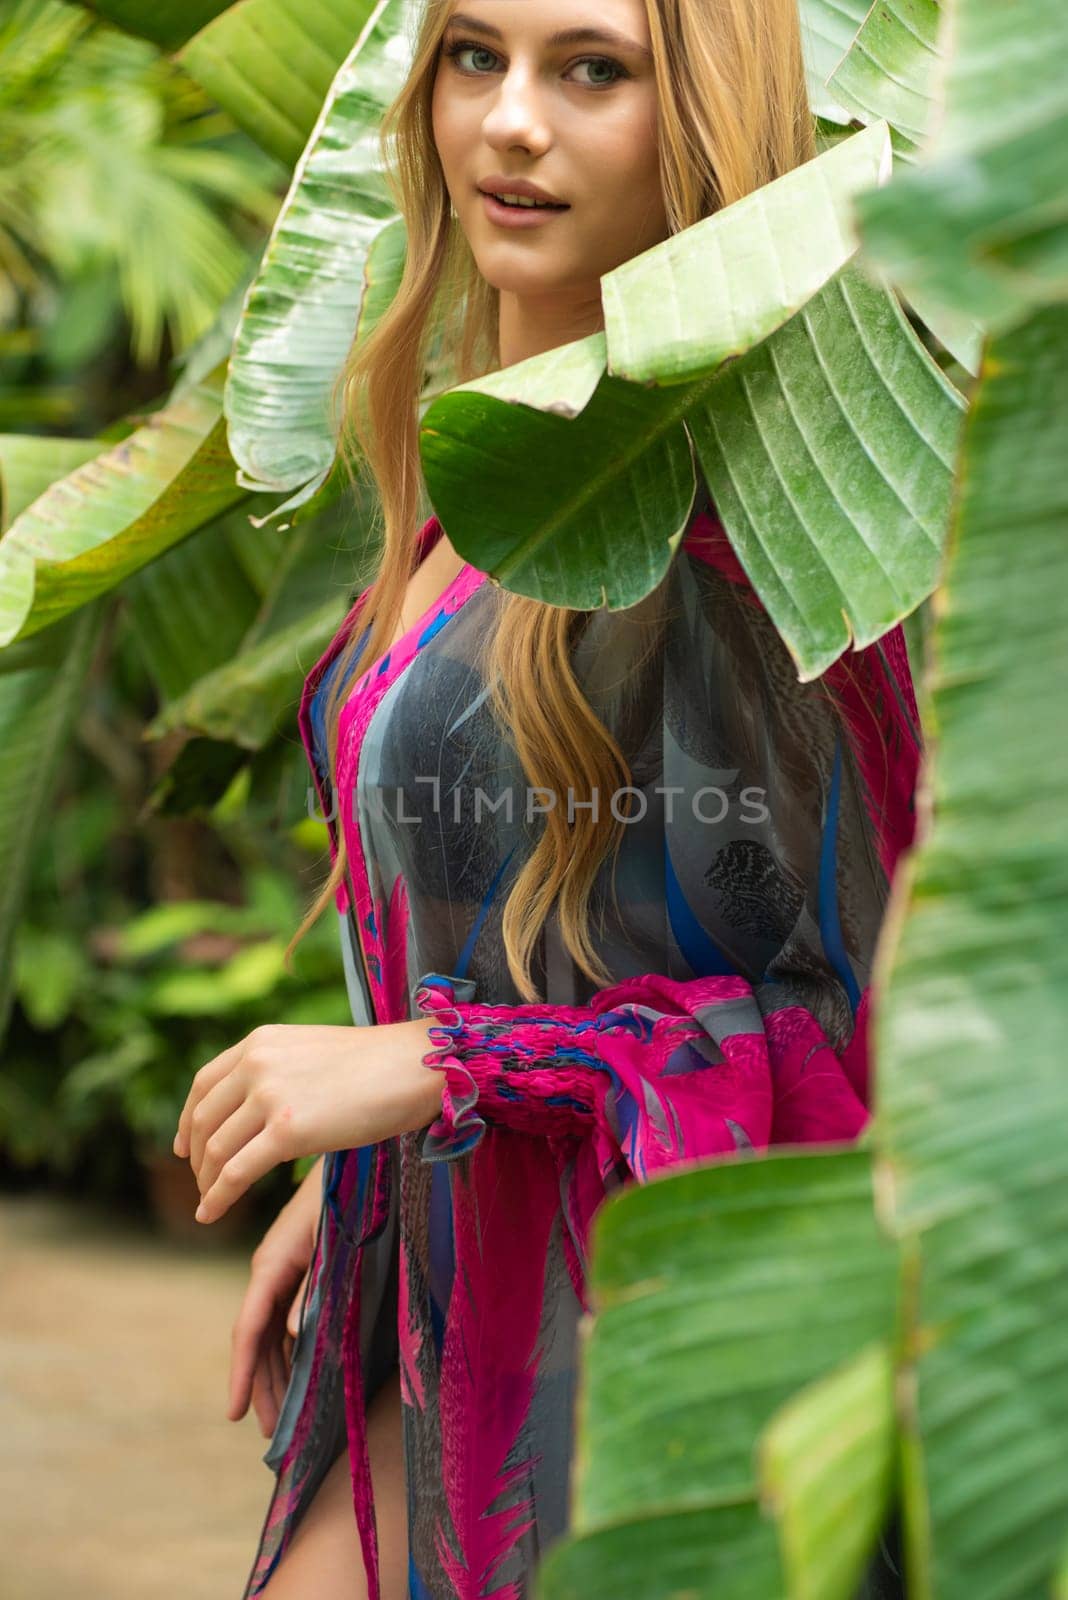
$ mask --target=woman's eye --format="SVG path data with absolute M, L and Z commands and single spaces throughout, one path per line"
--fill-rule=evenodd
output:
M 457 58 L 466 55 L 489 57 L 491 62 L 496 60 L 494 53 L 485 47 L 460 42 L 448 46 L 446 50 L 447 56 L 459 62 Z M 461 65 L 460 70 L 467 71 L 481 72 L 481 68 L 476 66 L 472 69 Z
M 606 68 L 610 76 L 595 76 L 590 79 L 586 80 L 591 87 L 607 87 L 627 75 L 621 66 L 609 58 L 603 57 L 590 57 L 576 63 L 576 68 L 589 67 L 599 73 Z
M 486 47 L 469 42 L 458 41 L 445 46 L 445 54 L 456 63 L 458 70 L 475 75 L 484 75 L 491 70 L 498 59 L 495 53 Z M 630 75 L 620 64 L 608 57 L 589 57 L 577 62 L 573 70 L 589 67 L 593 75 L 585 80 L 579 79 L 586 87 L 605 88 Z M 462 63 L 460 57 L 470 56 L 473 62 L 471 66 Z M 480 64 L 474 58 L 489 58 Z

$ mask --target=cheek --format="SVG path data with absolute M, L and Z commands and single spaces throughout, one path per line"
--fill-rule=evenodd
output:
M 461 146 L 461 136 L 458 131 L 455 103 L 443 85 L 440 76 L 435 85 L 431 106 L 432 133 L 441 163 L 447 179 L 451 181 L 452 173 L 455 166 L 458 150 Z
M 588 155 L 589 170 L 598 173 L 598 191 L 603 222 L 617 234 L 626 234 L 636 226 L 648 226 L 664 216 L 664 210 L 657 140 L 656 108 L 620 119 L 613 125 L 606 124 Z

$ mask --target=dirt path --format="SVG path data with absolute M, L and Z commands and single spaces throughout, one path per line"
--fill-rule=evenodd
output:
M 181 1249 L 119 1220 L 50 1198 L 0 1196 L 0 1596 L 8 1600 L 240 1600 L 274 1480 L 261 1458 L 266 1445 L 252 1411 L 236 1425 L 225 1418 L 231 1325 L 246 1283 L 248 1251 Z

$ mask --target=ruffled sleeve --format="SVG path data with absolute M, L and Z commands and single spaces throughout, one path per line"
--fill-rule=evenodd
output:
M 642 1182 L 661 1167 L 783 1143 L 849 1140 L 860 1134 L 868 1118 L 848 1048 L 838 1057 L 813 1015 L 802 1007 L 784 1007 L 763 1016 L 757 992 L 741 978 L 717 976 L 682 982 L 650 973 L 601 990 L 584 1007 L 496 1006 L 475 1003 L 470 981 L 428 973 L 416 989 L 419 1012 L 434 1019 L 425 1064 L 443 1072 L 442 1114 L 428 1129 L 421 1152 L 426 1160 L 453 1159 L 476 1148 L 489 1124 L 550 1138 L 592 1139 L 599 1176 L 606 1181 L 622 1166 Z M 866 1024 L 867 990 L 858 1011 L 855 1047 Z
M 734 781 L 760 780 L 768 814 L 756 836 L 710 834 L 693 808 L 677 805 L 664 839 L 665 918 L 694 976 L 677 978 L 650 971 L 599 990 L 584 1005 L 496 1005 L 480 1001 L 470 978 L 434 972 L 423 974 L 414 993 L 419 1012 L 433 1018 L 426 1064 L 444 1074 L 442 1112 L 425 1134 L 421 1152 L 427 1161 L 451 1160 L 473 1150 L 494 1126 L 552 1140 L 585 1194 L 586 1223 L 602 1188 L 677 1165 L 790 1144 L 851 1141 L 863 1132 L 871 1111 L 868 1055 L 873 949 L 899 855 L 912 841 L 921 738 L 904 639 L 899 627 L 865 650 L 847 653 L 817 683 L 802 683 L 712 514 L 697 519 L 685 542 L 690 597 L 674 627 L 666 673 L 662 778 L 681 791 L 714 769 Z

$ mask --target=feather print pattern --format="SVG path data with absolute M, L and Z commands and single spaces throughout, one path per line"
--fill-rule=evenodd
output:
M 508 732 L 494 718 L 480 661 L 507 597 L 468 565 L 415 625 L 349 687 L 340 718 L 336 774 L 327 770 L 322 709 L 341 648 L 360 618 L 362 595 L 305 681 L 298 722 L 335 857 L 343 828 L 351 872 L 336 904 L 355 1023 L 372 1026 L 434 1013 L 425 1066 L 442 1074 L 442 1114 L 425 1127 L 358 1151 L 332 1153 L 325 1166 L 318 1295 L 303 1334 L 306 1359 L 266 1458 L 277 1478 L 243 1600 L 261 1594 L 338 1449 L 350 1446 L 354 1518 L 366 1563 L 368 1600 L 381 1600 L 373 1484 L 366 1469 L 366 1414 L 379 1384 L 399 1366 L 409 1531 L 407 1600 L 532 1600 L 541 1554 L 569 1530 L 574 1417 L 592 1224 L 608 1195 L 690 1161 L 756 1159 L 777 1144 L 854 1141 L 870 1118 L 873 956 L 898 859 L 912 841 L 921 736 L 902 630 L 841 658 L 820 680 L 803 684 L 707 502 L 674 550 L 664 581 L 662 614 L 592 612 L 574 647 L 575 678 L 628 757 L 637 799 L 616 856 L 595 881 L 589 937 L 611 981 L 598 989 L 573 962 L 550 918 L 535 949 L 532 975 L 544 1004 L 521 1004 L 504 952 L 502 909 L 540 829 L 521 802 L 527 780 Z M 418 535 L 423 558 L 444 531 L 431 517 Z M 723 803 L 703 810 L 694 801 L 712 788 Z M 741 803 L 754 792 L 765 802 L 754 816 Z
M 511 1137 L 497 1159 L 475 1160 L 453 1186 L 457 1259 L 463 1263 L 454 1282 L 442 1360 L 439 1399 L 443 1437 L 455 1442 L 444 1454 L 443 1479 L 450 1524 L 438 1523 L 438 1556 L 457 1600 L 476 1600 L 484 1595 L 517 1600 L 521 1592 L 514 1580 L 499 1579 L 500 1567 L 522 1533 L 532 1527 L 534 1508 L 528 1484 L 533 1464 L 522 1429 L 532 1401 L 540 1360 L 537 1340 L 543 1312 L 542 1293 L 548 1240 L 559 1205 L 553 1171 L 543 1161 L 535 1140 Z M 522 1256 L 514 1247 L 523 1238 Z

